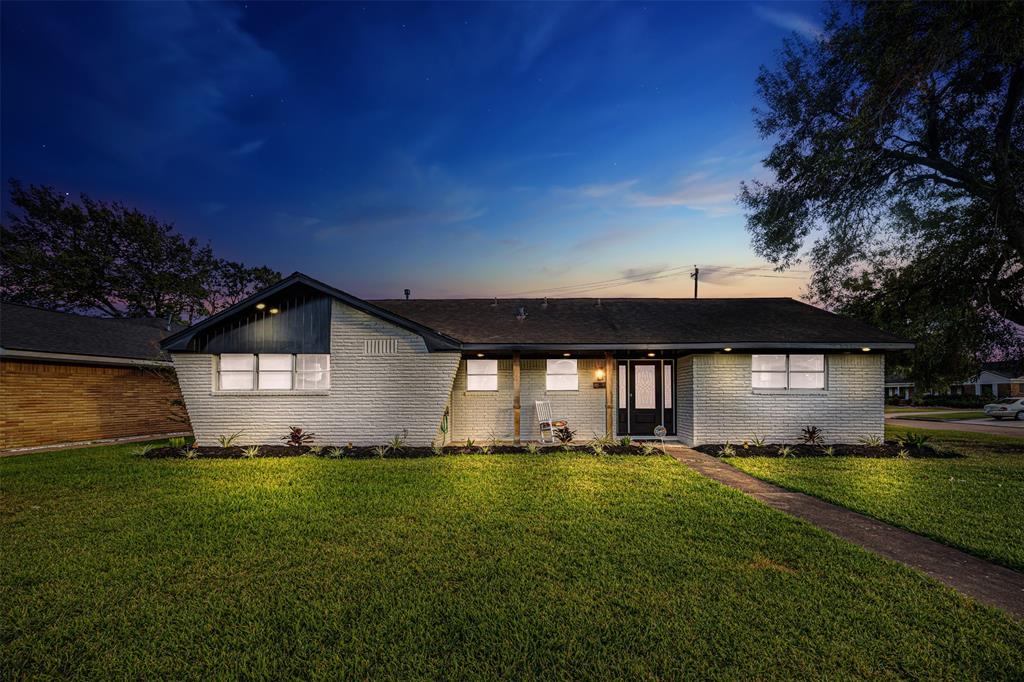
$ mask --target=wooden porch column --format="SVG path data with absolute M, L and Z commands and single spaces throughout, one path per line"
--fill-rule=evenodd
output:
M 514 422 L 514 444 L 519 445 L 521 441 L 521 385 L 520 362 L 520 352 L 514 352 L 512 369 L 513 375 L 513 400 Z
M 613 372 L 615 371 L 612 352 L 605 352 L 605 399 L 606 435 L 610 437 L 613 435 L 613 395 L 612 384 Z

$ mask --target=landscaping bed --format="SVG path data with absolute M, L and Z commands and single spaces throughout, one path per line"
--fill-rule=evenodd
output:
M 887 441 L 879 445 L 853 444 L 837 444 L 830 446 L 803 444 L 769 444 L 757 446 L 748 444 L 705 444 L 694 447 L 697 451 L 714 456 L 743 457 L 796 457 L 800 458 L 847 457 L 878 458 L 894 458 L 907 456 L 914 458 L 940 458 L 945 459 L 962 457 L 960 453 L 951 450 L 935 448 L 930 446 L 912 446 L 896 441 Z M 832 451 L 827 451 L 828 446 Z
M 595 446 L 591 444 L 558 444 L 532 447 L 507 445 L 481 446 L 450 445 L 440 448 L 404 446 L 399 447 L 346 445 L 341 447 L 330 447 L 271 445 L 252 446 L 255 450 L 242 446 L 203 446 L 187 449 L 182 447 L 168 446 L 138 450 L 139 454 L 149 459 L 190 458 L 219 459 L 272 458 L 314 456 L 332 459 L 350 458 L 355 459 L 384 458 L 420 458 L 453 455 L 480 454 L 504 454 L 540 455 L 562 453 L 594 454 L 631 456 L 661 454 L 661 450 L 655 447 L 635 444 L 624 445 L 617 443 L 613 445 Z

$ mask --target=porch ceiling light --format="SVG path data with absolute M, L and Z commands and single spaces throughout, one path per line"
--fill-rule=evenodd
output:
M 730 347 L 725 347 L 723 350 L 726 352 L 731 352 L 732 350 L 732 348 Z
M 648 352 L 647 355 L 647 357 L 655 357 L 655 353 L 653 352 Z
M 483 358 L 484 356 L 484 354 L 482 353 L 478 353 L 475 355 L 479 358 Z
M 868 352 L 872 349 L 869 347 L 863 347 L 860 349 L 864 352 Z
M 277 308 L 270 308 L 269 313 L 273 315 L 279 313 L 279 309 Z
M 570 353 L 563 353 L 563 357 L 570 357 Z
M 261 310 L 265 309 L 266 308 L 266 304 L 261 302 L 261 303 L 256 304 L 256 309 Z

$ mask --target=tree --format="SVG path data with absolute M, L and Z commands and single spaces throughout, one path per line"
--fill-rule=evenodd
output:
M 755 251 L 783 269 L 807 257 L 813 269 L 809 292 L 816 301 L 915 339 L 920 347 L 905 360 L 914 379 L 930 387 L 970 374 L 987 355 L 1019 351 L 1024 308 L 1024 3 L 857 2 L 831 10 L 824 35 L 816 40 L 787 39 L 775 69 L 762 68 L 757 84 L 764 106 L 754 111 L 761 136 L 774 140 L 764 164 L 774 178 L 742 184 L 741 194 Z
M 214 257 L 211 247 L 183 237 L 169 224 L 118 203 L 104 203 L 82 194 L 78 205 L 49 186 L 23 186 L 11 180 L 11 203 L 18 209 L 0 229 L 0 294 L 7 301 L 57 310 L 98 314 L 114 317 L 170 317 L 191 322 L 279 280 L 280 274 L 266 267 L 249 267 Z

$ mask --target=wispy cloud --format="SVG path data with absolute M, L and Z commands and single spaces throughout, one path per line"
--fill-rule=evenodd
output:
M 685 176 L 672 187 L 662 192 L 650 193 L 634 192 L 629 195 L 629 201 L 634 206 L 651 208 L 682 207 L 702 212 L 714 216 L 721 216 L 737 213 L 739 209 L 735 202 L 735 198 L 738 192 L 739 178 L 720 178 L 704 172 Z
M 755 4 L 752 9 L 757 16 L 771 24 L 788 31 L 794 32 L 806 38 L 814 40 L 820 38 L 823 34 L 823 29 L 821 25 L 809 18 L 799 13 L 775 9 Z
M 265 139 L 258 139 L 249 141 L 242 144 L 230 152 L 234 155 L 249 155 L 259 150 L 265 145 L 266 141 Z

